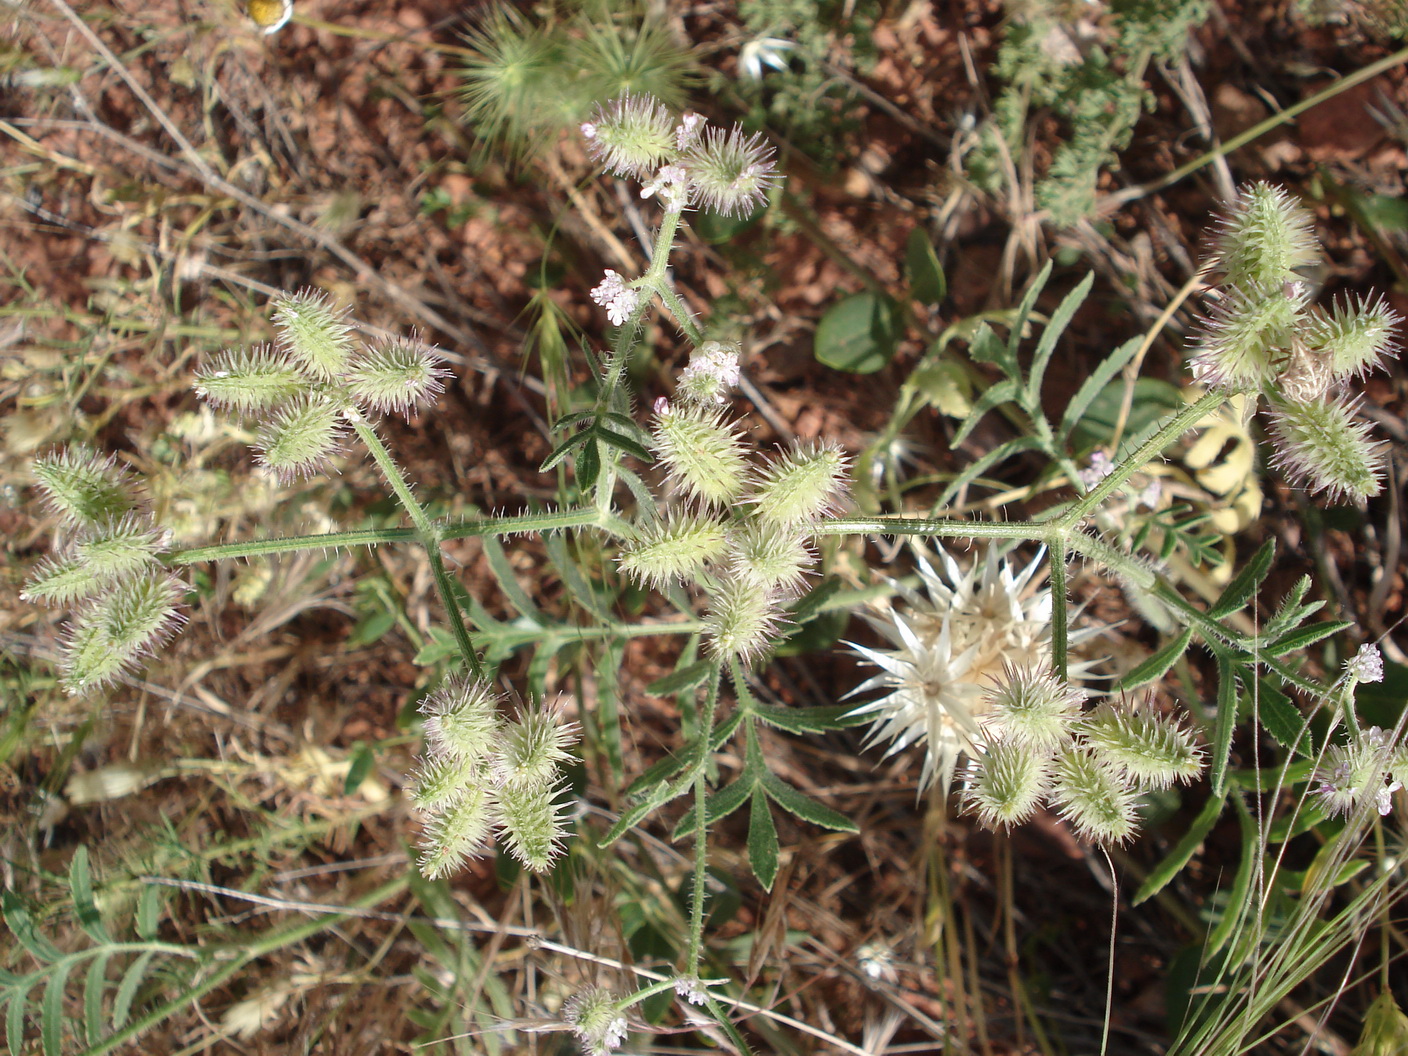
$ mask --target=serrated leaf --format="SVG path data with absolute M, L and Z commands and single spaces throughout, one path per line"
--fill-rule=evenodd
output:
M 153 941 L 157 938 L 161 906 L 164 893 L 158 885 L 148 883 L 141 891 L 138 898 L 135 926 L 137 936 L 144 940 Z
M 597 431 L 597 435 L 603 443 L 626 452 L 648 464 L 654 463 L 654 456 L 644 445 L 621 433 L 601 427 Z
M 70 863 L 69 880 L 77 920 L 84 931 L 97 945 L 111 944 L 112 939 L 102 922 L 96 903 L 93 891 L 88 852 L 85 845 L 79 844 Z
M 1218 599 L 1208 610 L 1208 615 L 1214 619 L 1222 619 L 1243 608 L 1262 583 L 1270 569 L 1275 555 L 1275 539 L 1268 539 L 1253 555 L 1246 565 L 1228 584 Z
M 594 435 L 590 429 L 569 437 L 558 445 L 553 451 L 539 466 L 539 473 L 546 473 L 562 462 L 575 447 L 585 444 Z
M 947 291 L 946 278 L 928 235 L 922 228 L 917 227 L 910 232 L 906 242 L 906 268 L 911 298 L 929 305 L 936 305 L 944 299 Z
M 973 334 L 968 343 L 968 355 L 973 362 L 982 364 L 999 365 L 1006 369 L 1006 359 L 1007 347 L 988 323 L 983 322 Z
M 1116 682 L 1112 688 L 1114 692 L 1126 691 L 1160 679 L 1186 651 L 1193 636 L 1193 628 L 1187 628 L 1175 638 L 1128 672 Z
M 1351 621 L 1329 621 L 1292 630 L 1262 647 L 1263 653 L 1278 658 L 1303 649 L 1353 626 Z
M 1015 369 L 1019 347 L 1024 336 L 1024 331 L 1035 307 L 1036 302 L 1052 274 L 1053 262 L 1048 260 L 1038 275 L 1029 285 L 1015 312 L 1009 331 L 1007 346 L 1007 359 Z
M 759 704 L 751 712 L 762 722 L 769 726 L 797 734 L 829 732 L 845 728 L 850 724 L 839 721 L 853 709 L 848 706 L 798 707 L 783 707 Z
M 107 967 L 113 955 L 113 951 L 104 951 L 95 955 L 90 963 L 85 979 L 83 1004 L 84 1010 L 84 1025 L 86 1041 L 90 1046 L 98 1043 L 104 1035 L 103 1008 L 103 995 L 107 985 L 106 974 Z
M 40 1028 L 43 1052 L 47 1056 L 63 1056 L 63 1034 L 64 1020 L 63 1009 L 67 979 L 75 962 L 66 958 L 55 966 L 46 984 L 40 1008 Z
M 1211 831 L 1221 815 L 1224 804 L 1222 795 L 1214 795 L 1209 799 L 1184 835 L 1174 846 L 1163 860 L 1150 872 L 1133 897 L 1132 905 L 1139 905 L 1158 893 L 1186 866 Z
M 757 776 L 745 773 L 724 788 L 708 794 L 706 798 L 706 825 L 710 826 L 738 810 L 748 800 L 758 783 Z M 695 810 L 691 808 L 680 819 L 671 834 L 672 840 L 678 840 L 693 833 L 696 828 L 697 816 Z
M 1064 410 L 1056 435 L 1058 444 L 1064 444 L 1074 428 L 1094 400 L 1133 357 L 1142 343 L 1143 338 L 1137 337 L 1125 342 L 1099 363 L 1085 379 Z
M 661 697 L 674 695 L 705 682 L 716 666 L 716 662 L 706 660 L 691 664 L 657 680 L 647 685 L 645 692 L 650 695 Z
M 747 845 L 750 865 L 754 874 L 765 890 L 770 892 L 777 875 L 780 849 L 767 797 L 761 789 L 755 789 L 751 798 L 750 820 Z
M 24 1049 L 24 1026 L 25 1010 L 29 990 L 29 986 L 21 986 L 12 991 L 7 1005 L 6 1016 L 6 1033 L 10 1054 L 20 1054 Z
M 840 832 L 859 832 L 854 822 L 838 812 L 812 799 L 783 781 L 774 774 L 768 773 L 762 779 L 763 787 L 769 797 L 786 811 L 803 820 L 827 829 Z
M 1215 656 L 1218 674 L 1216 723 L 1211 747 L 1210 772 L 1210 782 L 1214 796 L 1221 798 L 1225 794 L 1227 770 L 1233 734 L 1237 719 L 1238 704 L 1237 681 L 1231 660 L 1219 650 Z
M 1284 747 L 1300 755 L 1308 757 L 1314 753 L 1306 735 L 1308 723 L 1306 719 L 1294 705 L 1290 698 L 1265 679 L 1254 679 L 1245 667 L 1242 671 L 1242 680 L 1249 688 L 1255 686 L 1257 690 L 1257 712 L 1261 725 Z
M 132 1006 L 138 991 L 145 978 L 149 966 L 156 954 L 156 950 L 147 950 L 137 957 L 125 971 L 117 989 L 113 1004 L 112 1017 L 113 1031 L 119 1031 L 126 1025 L 130 1017 Z
M 63 955 L 47 938 L 38 931 L 36 923 L 27 906 L 17 893 L 7 889 L 0 898 L 0 907 L 6 924 L 21 944 L 41 963 L 50 964 L 59 960 Z
M 986 413 L 999 405 L 1015 400 L 1019 390 L 1017 382 L 1011 379 L 1005 379 L 988 387 L 974 403 L 972 411 L 960 426 L 950 444 L 950 448 L 956 448 L 964 442 Z
M 1090 271 L 1080 283 L 1065 296 L 1046 324 L 1036 347 L 1026 387 L 1028 407 L 1037 408 L 1041 407 L 1041 390 L 1045 373 L 1057 343 L 1069 324 L 1075 313 L 1087 298 L 1094 280 L 1094 274 Z
M 602 467 L 602 461 L 599 446 L 596 439 L 592 436 L 583 446 L 574 463 L 574 474 L 578 487 L 584 494 L 596 486 Z
M 833 369 L 860 374 L 874 373 L 887 365 L 895 354 L 898 337 L 895 304 L 888 297 L 867 291 L 850 295 L 831 307 L 818 322 L 814 339 L 814 355 L 819 362 Z

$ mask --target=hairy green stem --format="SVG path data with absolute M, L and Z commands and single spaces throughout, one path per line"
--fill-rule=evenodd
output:
M 471 677 L 476 679 L 483 678 L 483 670 L 464 621 L 454 584 L 445 566 L 437 528 L 416 498 L 390 453 L 368 422 L 358 413 L 351 421 L 352 426 L 369 450 L 383 475 L 416 527 L 419 539 L 427 554 L 434 579 L 461 656 Z
M 692 975 L 698 976 L 702 954 L 707 894 L 707 853 L 708 849 L 707 816 L 707 767 L 708 751 L 719 694 L 722 675 L 722 664 L 714 662 L 704 708 L 699 720 L 697 735 L 705 747 L 694 780 L 695 808 L 695 857 L 691 897 L 690 933 L 686 970 Z

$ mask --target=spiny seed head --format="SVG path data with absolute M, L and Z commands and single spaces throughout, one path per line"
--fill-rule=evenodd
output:
M 560 698 L 553 704 L 524 709 L 504 730 L 494 761 L 495 770 L 504 788 L 544 788 L 552 786 L 559 778 L 559 764 L 571 758 L 568 749 L 576 743 L 578 727 L 563 716 L 566 698 Z
M 773 187 L 780 182 L 774 159 L 774 151 L 759 134 L 747 135 L 737 125 L 729 130 L 710 128 L 695 138 L 683 156 L 682 162 L 688 172 L 694 201 L 702 208 L 729 217 L 747 217 L 766 202 Z
M 109 457 L 102 457 L 85 445 L 77 445 L 36 459 L 31 468 L 49 507 L 70 526 L 91 526 L 104 523 L 129 511 L 135 505 L 133 479 Z
M 1377 368 L 1385 358 L 1398 353 L 1397 331 L 1402 326 L 1402 318 L 1388 306 L 1382 298 L 1371 300 L 1365 296 L 1355 305 L 1347 300 L 1335 303 L 1329 312 L 1317 314 L 1312 320 L 1307 343 L 1326 361 L 1332 381 L 1338 382 L 1361 377 Z
M 499 696 L 487 681 L 456 678 L 427 697 L 419 710 L 426 716 L 425 731 L 428 752 L 432 757 L 452 759 L 465 763 L 481 764 L 499 746 L 502 735 L 502 724 L 498 711 Z
M 1153 711 L 1147 706 L 1133 709 L 1118 709 L 1107 704 L 1099 708 L 1084 727 L 1084 742 L 1101 761 L 1142 790 L 1163 790 L 1176 782 L 1185 784 L 1196 778 L 1202 771 L 1202 748 L 1194 743 L 1193 733 L 1175 717 L 1159 715 Z
M 1025 665 L 1020 666 L 1004 663 L 1003 674 L 988 695 L 990 707 L 987 723 L 1004 741 L 1049 752 L 1070 743 L 1080 718 L 1085 692 L 1058 678 L 1052 672 Z
M 1381 471 L 1383 460 L 1381 445 L 1369 440 L 1369 424 L 1355 417 L 1355 403 L 1328 399 L 1306 402 L 1281 401 L 1274 406 L 1271 415 L 1273 455 L 1272 464 L 1281 469 L 1291 483 L 1308 487 L 1313 492 L 1325 491 L 1332 499 L 1346 499 L 1358 502 L 1381 492 Z
M 1072 827 L 1078 837 L 1103 844 L 1124 842 L 1137 830 L 1136 792 L 1091 753 L 1075 747 L 1059 754 L 1056 762 L 1051 797 L 1062 816 Z
M 1229 285 L 1258 284 L 1269 286 L 1293 280 L 1297 270 L 1315 263 L 1320 258 L 1320 248 L 1314 232 L 1314 216 L 1283 189 L 1259 182 L 1241 190 L 1227 208 L 1214 242 L 1215 262 Z
M 416 408 L 432 404 L 443 389 L 442 379 L 447 375 L 438 352 L 413 338 L 366 351 L 353 363 L 345 379 L 351 395 L 363 406 L 379 413 L 396 413 L 408 417 Z
M 781 611 L 774 596 L 746 581 L 730 577 L 723 580 L 710 595 L 708 612 L 704 620 L 710 651 L 717 659 L 736 657 L 746 664 L 759 659 L 780 638 Z
M 346 321 L 346 309 L 334 308 L 330 297 L 318 291 L 307 289 L 294 294 L 282 296 L 273 303 L 273 315 L 277 328 L 279 348 L 293 357 L 309 376 L 331 382 L 345 373 L 353 352 L 352 328 Z
M 598 108 L 592 120 L 582 125 L 581 129 L 593 158 L 617 176 L 645 177 L 663 162 L 673 158 L 676 152 L 674 132 L 675 122 L 668 110 L 653 98 L 646 96 L 633 97 L 629 93 Z
M 1030 819 L 1049 789 L 1051 758 L 1048 753 L 1031 746 L 1006 741 L 992 745 L 980 756 L 972 760 L 964 793 L 965 809 L 976 815 L 983 826 L 990 829 L 1020 825 Z
M 637 538 L 626 545 L 619 560 L 621 571 L 643 586 L 661 590 L 670 584 L 698 577 L 707 565 L 723 558 L 727 550 L 727 542 L 723 526 L 716 517 L 707 513 L 675 510 L 664 518 L 651 522 L 641 530 Z
M 107 583 L 106 579 L 92 570 L 89 566 L 72 558 L 45 558 L 34 569 L 25 588 L 21 593 L 21 599 L 30 602 L 40 601 L 57 606 L 66 606 L 94 594 Z
M 676 489 L 710 504 L 721 505 L 731 503 L 741 495 L 750 482 L 750 472 L 743 442 L 735 426 L 725 421 L 719 412 L 685 405 L 672 405 L 658 400 L 652 438 L 652 450 L 665 468 L 670 482 Z
M 270 422 L 262 428 L 256 445 L 260 462 L 285 481 L 301 476 L 310 476 L 327 465 L 340 446 L 343 433 L 342 419 L 331 402 L 321 397 L 302 397 L 281 408 Z
M 161 534 L 149 515 L 141 516 L 130 514 L 87 529 L 74 543 L 74 554 L 76 559 L 101 578 L 109 580 L 129 577 L 156 563 L 162 543 Z
M 496 806 L 493 793 L 485 784 L 469 783 L 464 788 L 461 796 L 428 820 L 423 833 L 421 844 L 422 853 L 418 864 L 423 875 L 432 880 L 451 874 L 464 866 L 468 860 L 483 853 L 496 819 Z
M 506 785 L 499 790 L 499 823 L 502 844 L 512 857 L 534 872 L 546 872 L 561 853 L 571 803 L 557 799 L 564 787 L 556 784 L 538 785 Z
M 216 407 L 228 409 L 242 416 L 270 410 L 291 400 L 307 390 L 308 381 L 304 374 L 290 362 L 288 355 L 274 352 L 267 345 L 251 350 L 222 351 L 197 371 L 194 388 L 197 395 Z
M 693 352 L 687 365 L 678 378 L 676 392 L 680 399 L 693 404 L 704 405 L 722 404 L 726 402 L 728 392 L 739 384 L 741 377 L 740 361 L 741 349 L 737 344 L 708 341 Z
M 628 1025 L 615 995 L 600 987 L 590 987 L 577 993 L 564 1005 L 563 1016 L 577 1037 L 585 1056 L 604 1056 L 621 1047 L 627 1037 Z
M 733 577 L 741 583 L 750 584 L 761 591 L 783 597 L 795 597 L 801 593 L 807 576 L 814 564 L 816 556 L 799 530 L 788 526 L 756 521 L 734 527 L 728 534 L 729 567 Z
M 468 760 L 446 755 L 428 755 L 414 773 L 410 798 L 416 808 L 428 814 L 446 810 L 476 787 L 492 787 L 497 783 L 484 760 Z
M 67 688 L 72 695 L 108 683 L 165 642 L 184 620 L 178 611 L 184 588 L 174 577 L 162 572 L 151 572 L 139 578 L 120 582 L 76 616 L 64 649 L 62 664 Z
M 1198 338 L 1191 366 L 1195 378 L 1203 383 L 1232 391 L 1255 391 L 1276 377 L 1284 365 L 1296 331 L 1302 322 L 1309 295 L 1298 284 L 1290 292 L 1280 285 L 1263 287 L 1251 285 L 1225 290 L 1223 299 L 1212 309 Z
M 765 523 L 777 525 L 800 525 L 812 522 L 834 511 L 847 490 L 847 457 L 838 444 L 796 441 L 790 449 L 764 467 L 750 497 L 758 518 Z

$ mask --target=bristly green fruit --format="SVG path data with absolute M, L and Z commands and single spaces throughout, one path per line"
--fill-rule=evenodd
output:
M 183 621 L 178 609 L 185 589 L 175 578 L 164 572 L 152 572 L 140 578 L 119 583 L 84 609 L 74 620 L 62 654 L 66 688 L 72 695 L 109 683 L 165 641 Z
M 40 458 L 33 463 L 32 471 L 50 509 L 71 526 L 95 526 L 119 517 L 133 508 L 135 486 L 130 476 L 118 466 L 112 457 L 102 457 L 86 446 L 76 445 Z
M 1280 401 L 1272 409 L 1273 464 L 1281 469 L 1292 483 L 1305 485 L 1313 492 L 1326 492 L 1330 498 L 1360 502 L 1381 492 L 1382 445 L 1369 439 L 1369 423 L 1354 417 L 1355 404 L 1326 399 L 1309 402 Z
M 700 576 L 708 565 L 722 559 L 727 552 L 728 544 L 722 523 L 711 514 L 676 509 L 662 519 L 654 520 L 641 529 L 638 538 L 625 545 L 618 563 L 621 571 L 643 586 L 661 590 L 673 583 L 691 580 Z
M 346 373 L 354 350 L 352 327 L 346 322 L 347 310 L 335 308 L 330 297 L 318 291 L 309 289 L 278 298 L 273 305 L 273 316 L 276 326 L 279 349 L 292 357 L 309 376 L 326 381 L 333 380 Z
M 847 458 L 839 444 L 796 441 L 790 449 L 763 467 L 750 499 L 759 520 L 772 525 L 799 525 L 816 520 L 835 511 L 847 490 Z
M 652 437 L 652 451 L 666 470 L 671 485 L 679 491 L 713 505 L 727 505 L 741 496 L 750 482 L 751 474 L 743 442 L 735 426 L 725 421 L 721 413 L 703 408 L 669 404 L 662 400 L 658 402 Z
M 509 854 L 523 865 L 536 872 L 547 871 L 561 853 L 566 831 L 566 822 L 570 804 L 557 798 L 563 789 L 557 785 L 510 785 L 499 789 L 499 823 L 502 842 Z
M 418 864 L 423 874 L 432 881 L 461 869 L 471 858 L 482 854 L 488 842 L 496 816 L 495 800 L 489 787 L 484 783 L 466 782 L 459 795 L 446 810 L 432 816 L 426 825 L 422 839 L 422 853 Z
M 91 528 L 75 541 L 73 549 L 75 558 L 102 580 L 116 580 L 130 577 L 156 563 L 161 546 L 161 534 L 149 516 L 139 516 L 130 513 L 120 518 Z
M 1049 752 L 1070 743 L 1080 719 L 1085 693 L 1049 672 L 1005 663 L 1002 678 L 988 695 L 992 725 L 1002 731 L 1003 740 Z
M 675 156 L 675 121 L 669 110 L 652 97 L 626 95 L 598 107 L 592 119 L 580 126 L 593 158 L 615 175 L 643 178 L 652 173 L 659 165 Z
M 503 726 L 498 709 L 500 696 L 487 681 L 466 679 L 457 677 L 428 696 L 419 709 L 425 717 L 425 736 L 428 753 L 435 758 L 451 759 L 463 764 L 487 765 L 490 755 L 502 745 Z
M 310 383 L 303 373 L 290 363 L 287 354 L 274 352 L 266 346 L 249 351 L 243 350 L 222 352 L 197 371 L 194 392 L 213 406 L 228 409 L 242 417 L 277 407 L 291 400 L 308 389 Z
M 1202 749 L 1194 743 L 1192 732 L 1175 719 L 1155 713 L 1147 706 L 1126 711 L 1105 704 L 1083 726 L 1084 741 L 1097 757 L 1143 790 L 1163 790 L 1176 783 L 1189 783 L 1202 772 Z
M 343 435 L 343 420 L 336 407 L 324 397 L 303 397 L 281 408 L 272 421 L 261 429 L 256 445 L 260 462 L 285 481 L 301 476 L 310 476 L 327 465 L 340 446 Z
M 1070 824 L 1078 837 L 1102 844 L 1120 843 L 1132 837 L 1137 829 L 1136 792 L 1119 779 L 1111 769 L 1103 764 L 1090 751 L 1074 748 L 1063 752 L 1057 757 L 1051 796 L 1062 817 Z
M 993 745 L 978 759 L 973 761 L 964 793 L 965 809 L 976 815 L 980 823 L 988 829 L 1009 828 L 1024 823 L 1032 816 L 1049 790 L 1051 754 L 1032 746 L 1005 741 Z
M 1326 359 L 1331 382 L 1340 382 L 1354 378 L 1360 378 L 1380 366 L 1384 358 L 1396 355 L 1398 350 L 1397 332 L 1404 320 L 1381 298 L 1375 299 L 1364 297 L 1355 305 L 1347 300 L 1334 304 L 1328 313 L 1319 313 L 1312 319 L 1308 340 L 1317 355 Z
M 737 658 L 746 665 L 760 658 L 781 638 L 782 613 L 775 599 L 752 583 L 728 577 L 710 594 L 708 611 L 705 617 L 706 633 L 710 652 L 719 659 Z
M 1320 247 L 1314 232 L 1314 217 L 1284 190 L 1262 181 L 1241 190 L 1225 211 L 1214 239 L 1214 261 L 1229 285 L 1273 287 L 1296 279 L 1298 270 L 1316 263 L 1320 257 Z
M 769 194 L 779 181 L 773 160 L 775 151 L 759 134 L 747 135 L 735 125 L 732 129 L 706 128 L 680 159 L 689 174 L 694 200 L 699 207 L 729 217 L 747 217 L 767 202 Z
M 564 713 L 566 698 L 559 698 L 556 702 L 523 709 L 514 721 L 510 722 L 503 731 L 493 762 L 498 781 L 504 789 L 548 788 L 558 780 L 560 764 L 572 758 L 568 750 L 577 740 L 578 726 L 566 719 Z
M 1205 321 L 1197 342 L 1192 363 L 1193 376 L 1203 383 L 1236 392 L 1256 392 L 1276 378 L 1285 365 L 1297 331 L 1303 325 L 1308 298 L 1303 283 L 1290 283 L 1264 287 L 1252 285 L 1227 289 Z
M 443 389 L 443 378 L 448 374 L 441 364 L 441 357 L 432 349 L 411 338 L 366 351 L 353 362 L 344 379 L 349 393 L 363 407 L 382 414 L 395 413 L 408 417 L 418 408 L 432 404 Z
M 806 577 L 817 559 L 801 531 L 790 526 L 755 522 L 735 527 L 728 535 L 729 568 L 733 577 L 740 582 L 753 584 L 762 592 L 790 598 L 799 596 L 806 584 Z

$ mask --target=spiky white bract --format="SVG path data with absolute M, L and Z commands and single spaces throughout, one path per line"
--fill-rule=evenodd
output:
M 743 442 L 735 426 L 724 419 L 721 413 L 700 407 L 661 402 L 652 431 L 652 450 L 664 468 L 673 487 L 685 494 L 714 505 L 729 504 L 743 494 L 752 478 Z
M 964 789 L 964 808 L 977 816 L 980 823 L 991 830 L 1023 824 L 1033 815 L 1049 789 L 1051 758 L 1050 754 L 1034 746 L 1008 741 L 991 745 L 981 757 L 981 764 L 972 767 Z
M 1082 706 L 1086 696 L 1084 691 L 1063 681 L 1048 669 L 1020 666 L 1005 662 L 1001 679 L 989 695 L 987 721 L 1004 741 L 1050 752 L 1070 742 L 1081 717 Z
M 1297 270 L 1316 263 L 1320 257 L 1320 248 L 1314 232 L 1314 216 L 1283 189 L 1259 182 L 1242 189 L 1226 209 L 1214 240 L 1214 261 L 1230 285 L 1251 283 L 1268 286 L 1294 280 Z
M 832 442 L 816 442 L 796 441 L 789 449 L 767 463 L 760 472 L 749 498 L 759 519 L 768 524 L 790 526 L 814 521 L 836 510 L 847 489 L 848 458 L 839 445 Z
M 430 817 L 422 836 L 422 853 L 418 863 L 423 875 L 432 880 L 448 875 L 463 867 L 468 860 L 484 853 L 497 813 L 496 801 L 487 783 L 465 782 L 458 795 L 445 808 Z
M 310 476 L 328 464 L 340 445 L 343 434 L 342 416 L 329 400 L 315 396 L 300 398 L 282 407 L 261 430 L 256 445 L 259 461 L 285 481 L 301 476 Z
M 801 530 L 790 526 L 755 521 L 735 527 L 728 535 L 729 568 L 734 579 L 751 584 L 761 591 L 783 597 L 796 597 L 801 593 L 816 557 Z
M 427 696 L 419 710 L 425 717 L 425 737 L 430 755 L 481 765 L 500 746 L 503 726 L 498 713 L 499 696 L 488 681 L 454 677 L 449 683 Z
M 1301 326 L 1308 301 L 1308 293 L 1298 284 L 1288 292 L 1282 285 L 1267 287 L 1249 286 L 1226 289 L 1222 300 L 1213 308 L 1198 337 L 1191 365 L 1194 377 L 1202 383 L 1236 392 L 1256 391 L 1276 377 L 1286 363 L 1297 328 Z
M 32 471 L 50 509 L 71 526 L 95 526 L 121 516 L 134 507 L 134 484 L 129 474 L 118 466 L 111 456 L 103 457 L 85 445 L 75 445 L 39 458 L 33 463 Z
M 505 785 L 498 792 L 498 823 L 502 845 L 514 859 L 535 872 L 543 872 L 550 868 L 562 851 L 571 804 L 559 797 L 564 788 L 559 785 L 525 785 Z
M 1085 744 L 1099 760 L 1126 778 L 1141 790 L 1163 790 L 1176 783 L 1188 783 L 1200 774 L 1203 767 L 1201 747 L 1195 743 L 1192 731 L 1175 718 L 1157 714 L 1147 699 L 1140 707 L 1126 708 L 1104 705 L 1089 718 L 1082 731 Z
M 117 583 L 78 614 L 71 626 L 62 657 L 65 686 L 72 695 L 112 681 L 168 639 L 184 620 L 178 609 L 185 589 L 175 577 L 163 572 L 153 572 Z
M 593 158 L 617 176 L 644 177 L 663 162 L 675 156 L 675 120 L 664 106 L 651 97 L 626 95 L 598 108 L 592 119 L 580 127 Z
M 443 379 L 447 374 L 440 353 L 413 338 L 396 341 L 365 352 L 355 360 L 345 378 L 348 391 L 362 406 L 380 413 L 393 413 L 409 416 L 415 409 L 432 404 L 443 389 Z
M 219 353 L 197 371 L 194 387 L 196 394 L 213 406 L 226 409 L 243 416 L 271 409 L 289 401 L 308 390 L 309 382 L 304 373 L 291 363 L 288 355 L 263 346 L 250 350 L 234 350 Z
M 1004 684 L 1005 670 L 1050 668 L 1051 603 L 1050 591 L 1034 586 L 1043 554 L 1019 570 L 994 547 L 965 571 L 942 549 L 936 555 L 943 573 L 937 572 L 921 549 L 914 551 L 924 591 L 916 591 L 898 581 L 892 583 L 901 599 L 884 614 L 866 617 L 894 647 L 888 651 L 855 645 L 857 652 L 882 670 L 849 694 L 883 691 L 880 697 L 853 710 L 850 715 L 873 717 L 868 742 L 891 741 L 887 756 L 912 744 L 925 746 L 920 782 L 921 790 L 937 778 L 947 791 L 961 754 L 975 755 L 984 742 L 1001 739 L 1001 730 L 983 731 L 991 713 L 991 692 Z M 1099 629 L 1082 627 L 1071 632 L 1069 642 L 1076 646 Z M 1081 678 L 1091 664 L 1079 661 L 1069 666 L 1071 678 Z
M 274 301 L 272 314 L 276 325 L 277 346 L 298 363 L 309 376 L 327 381 L 335 380 L 346 372 L 354 350 L 352 327 L 346 320 L 347 310 L 335 307 L 327 294 L 310 288 L 296 293 L 282 296 Z
M 722 522 L 714 515 L 688 510 L 674 510 L 665 517 L 651 522 L 640 530 L 638 537 L 625 545 L 619 561 L 621 571 L 643 586 L 661 590 L 671 584 L 696 578 L 702 574 L 707 565 L 722 559 L 728 551 L 728 542 Z
M 1089 751 L 1077 748 L 1061 752 L 1056 761 L 1051 796 L 1062 817 L 1070 824 L 1078 837 L 1102 844 L 1120 843 L 1131 837 L 1137 829 L 1137 793 Z
M 781 638 L 782 613 L 777 601 L 771 594 L 746 581 L 726 576 L 710 593 L 708 610 L 704 619 L 709 652 L 718 659 L 737 658 L 746 665 L 759 659 Z
M 781 180 L 776 171 L 773 149 L 760 134 L 746 135 L 741 128 L 735 126 L 728 130 L 709 128 L 696 138 L 680 160 L 689 173 L 693 200 L 701 208 L 729 217 L 747 217 L 767 202 L 771 189 Z
M 559 764 L 571 758 L 568 749 L 576 743 L 578 727 L 564 716 L 566 698 L 560 698 L 551 704 L 524 708 L 504 729 L 492 764 L 503 788 L 549 788 L 559 777 Z
M 1369 424 L 1355 417 L 1355 403 L 1325 399 L 1310 402 L 1280 401 L 1271 412 L 1273 464 L 1283 471 L 1291 483 L 1306 486 L 1313 492 L 1325 491 L 1332 499 L 1364 500 L 1382 491 L 1382 445 L 1369 439 Z
M 1396 355 L 1398 351 L 1397 333 L 1403 322 L 1402 317 L 1392 310 L 1382 298 L 1372 300 L 1366 297 L 1354 305 L 1347 301 L 1335 303 L 1329 311 L 1315 316 L 1309 329 L 1308 342 L 1318 356 L 1325 360 L 1331 381 L 1338 382 L 1361 377 L 1380 366 L 1384 358 Z

